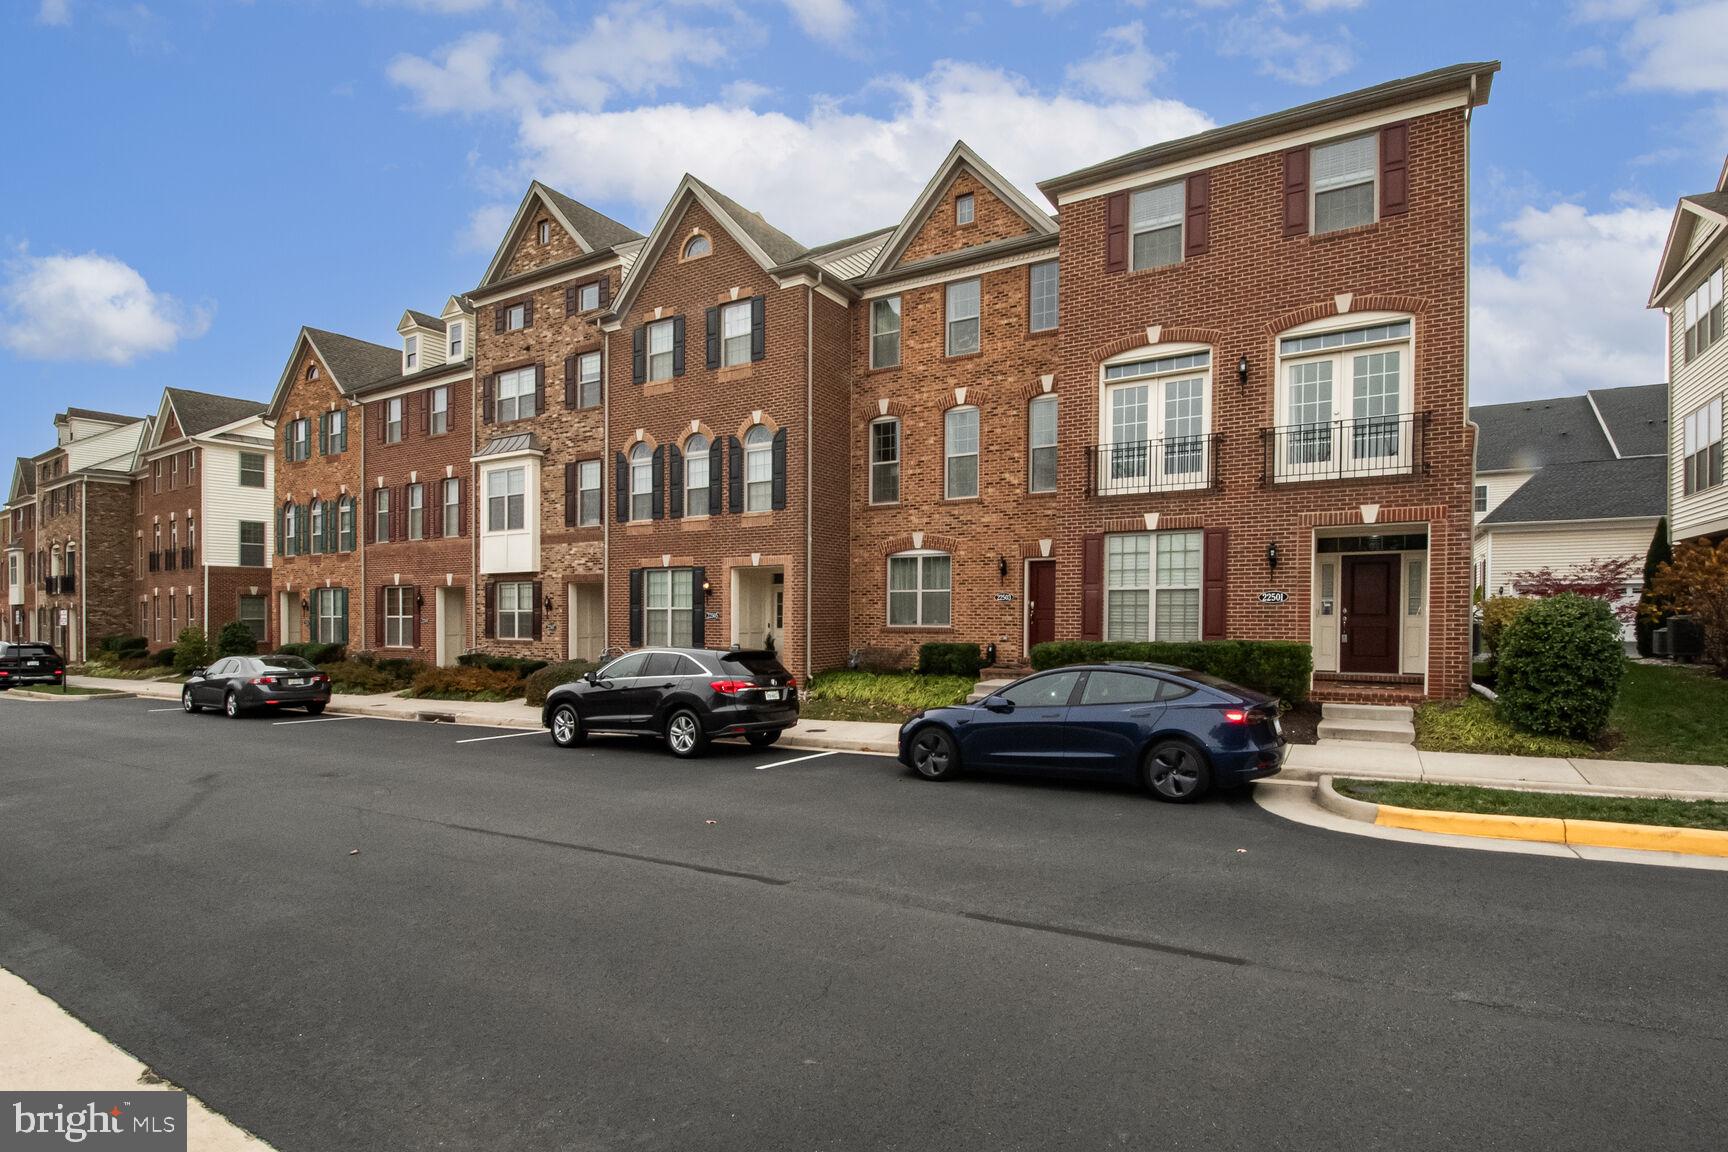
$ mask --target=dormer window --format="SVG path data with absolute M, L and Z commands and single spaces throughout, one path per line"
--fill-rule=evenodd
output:
M 962 193 L 955 198 L 955 223 L 962 226 L 973 224 L 975 220 L 975 196 L 971 193 Z
M 452 321 L 448 327 L 448 338 L 449 360 L 458 362 L 464 358 L 464 347 L 465 327 L 462 321 Z
M 411 372 L 417 369 L 418 363 L 418 335 L 412 334 L 406 337 L 405 344 L 405 371 Z
M 543 246 L 549 244 L 550 238 L 550 225 L 549 221 L 543 219 L 538 222 L 537 231 L 537 239 L 539 244 Z
M 683 251 L 683 259 L 688 260 L 708 256 L 712 252 L 711 242 L 706 235 L 698 233 L 694 235 L 687 241 Z

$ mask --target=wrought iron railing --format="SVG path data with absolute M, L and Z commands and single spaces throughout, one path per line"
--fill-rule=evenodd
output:
M 194 565 L 194 549 L 191 547 L 183 547 L 180 552 L 180 566 L 184 569 L 191 569 Z
M 1191 436 L 1173 436 L 1150 440 L 1094 444 L 1089 451 L 1088 491 L 1097 496 L 1207 489 L 1217 486 L 1219 449 L 1223 441 L 1222 434 L 1203 434 Z
M 151 572 L 157 572 L 161 570 L 161 553 L 158 551 L 152 551 L 148 553 L 148 570 Z
M 1430 412 L 1364 417 L 1313 423 L 1283 425 L 1262 429 L 1264 455 L 1262 483 L 1277 483 L 1335 480 L 1409 474 L 1427 470 L 1427 434 Z

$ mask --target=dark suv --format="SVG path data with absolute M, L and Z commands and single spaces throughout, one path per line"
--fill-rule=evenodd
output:
M 650 734 L 662 737 L 675 756 L 699 756 L 712 738 L 742 736 L 755 746 L 771 745 L 798 720 L 797 682 L 770 651 L 651 648 L 624 654 L 578 680 L 553 689 L 544 703 L 542 721 L 560 747 L 575 747 L 592 734 Z
M 59 684 L 64 683 L 64 661 L 50 644 L 36 642 L 0 642 L 0 692 L 12 687 L 38 683 Z

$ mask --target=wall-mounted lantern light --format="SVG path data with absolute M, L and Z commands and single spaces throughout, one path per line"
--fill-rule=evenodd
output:
M 1246 354 L 1242 354 L 1239 359 L 1236 365 L 1239 385 L 1245 387 L 1248 381 L 1249 369 L 1249 362 Z
M 1269 569 L 1276 569 L 1279 559 L 1279 551 L 1278 546 L 1275 541 L 1268 543 L 1266 551 L 1266 557 Z

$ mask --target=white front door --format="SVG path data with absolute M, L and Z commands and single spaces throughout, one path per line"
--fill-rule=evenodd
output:
M 744 648 L 769 648 L 778 652 L 783 647 L 784 595 L 782 570 L 778 568 L 737 567 L 733 569 L 732 643 Z
M 591 583 L 568 584 L 568 656 L 569 660 L 598 661 L 604 645 L 604 605 L 602 584 Z
M 301 642 L 302 635 L 301 616 L 299 606 L 298 594 L 286 591 L 279 594 L 278 619 L 280 630 L 278 646 Z
M 447 587 L 438 590 L 436 601 L 437 648 L 436 659 L 439 666 L 454 666 L 465 649 L 466 598 L 464 589 Z

